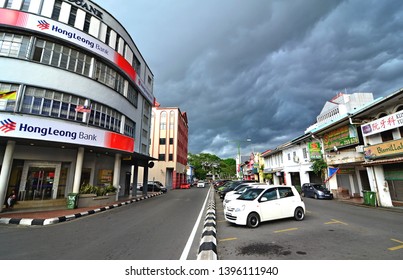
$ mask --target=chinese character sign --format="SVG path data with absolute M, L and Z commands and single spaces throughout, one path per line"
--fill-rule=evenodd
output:
M 397 112 L 376 120 L 361 126 L 363 136 L 368 136 L 385 131 L 397 128 L 403 126 L 403 110 L 398 112 Z

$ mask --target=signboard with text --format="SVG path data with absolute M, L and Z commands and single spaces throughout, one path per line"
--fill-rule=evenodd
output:
M 361 126 L 363 136 L 368 136 L 385 131 L 397 128 L 403 126 L 403 111 L 399 111 L 399 112 L 394 113 L 384 117 L 378 119 Z
M 382 157 L 393 156 L 401 154 L 403 154 L 403 139 L 400 139 L 396 140 L 390 141 L 375 145 L 367 146 L 364 147 L 364 155 L 365 159 L 374 159 Z
M 357 144 L 359 143 L 359 141 L 356 127 L 352 125 L 346 125 L 325 134 L 323 138 L 324 149 L 327 151 L 334 149 L 334 146 L 338 148 Z
M 134 152 L 134 139 L 124 135 L 113 132 L 82 125 L 45 118 L 7 114 L 0 114 L 0 137 L 8 137 L 28 139 L 50 141 L 90 146 L 106 148 L 128 152 Z

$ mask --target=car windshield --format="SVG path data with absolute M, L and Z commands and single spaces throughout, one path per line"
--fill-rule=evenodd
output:
M 256 199 L 263 190 L 264 189 L 249 189 L 243 193 L 238 199 L 241 200 L 252 200 Z
M 314 185 L 313 187 L 318 190 L 322 191 L 327 190 L 325 189 L 327 188 L 322 185 Z

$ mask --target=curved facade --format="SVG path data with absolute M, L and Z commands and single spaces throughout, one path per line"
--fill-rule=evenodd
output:
M 64 198 L 71 192 L 78 192 L 82 184 L 121 186 L 120 194 L 129 194 L 135 171 L 132 166 L 147 166 L 150 136 L 150 124 L 153 95 L 153 75 L 127 31 L 113 16 L 92 1 L 60 0 L 0 0 L 0 162 L 1 166 L 0 181 L 0 198 L 2 202 L 11 189 L 18 193 L 20 201 L 34 201 Z

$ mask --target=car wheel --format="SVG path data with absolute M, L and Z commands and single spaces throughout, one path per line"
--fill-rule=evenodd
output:
M 305 192 L 302 192 L 302 197 L 305 197 Z
M 248 227 L 255 228 L 259 226 L 260 222 L 260 218 L 258 214 L 256 213 L 250 213 L 248 216 L 247 221 L 247 225 Z
M 305 213 L 304 215 L 304 210 L 300 207 L 299 207 L 295 209 L 294 216 L 295 220 L 300 221 L 304 219 Z
M 315 192 L 314 198 L 317 199 L 318 199 L 318 196 Z

